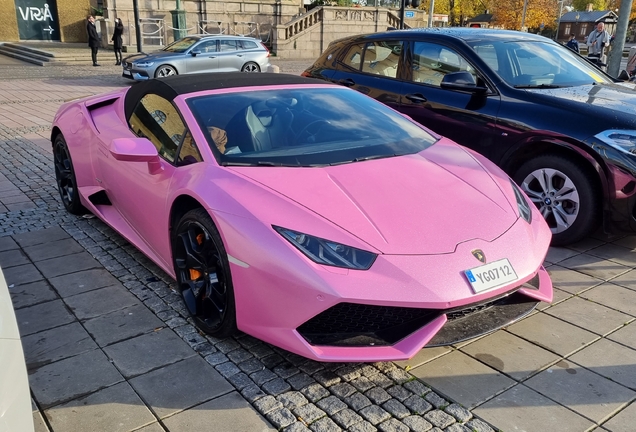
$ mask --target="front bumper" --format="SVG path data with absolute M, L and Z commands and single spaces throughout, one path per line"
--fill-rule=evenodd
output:
M 140 69 L 135 69 L 132 63 L 123 62 L 122 67 L 122 77 L 133 80 L 138 81 L 142 81 L 150 79 L 150 74 L 148 70 Z

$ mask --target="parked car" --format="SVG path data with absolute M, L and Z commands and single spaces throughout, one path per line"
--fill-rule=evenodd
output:
M 176 280 L 186 306 L 200 329 L 221 338 L 239 330 L 310 359 L 330 361 L 379 361 L 411 358 L 424 346 L 446 345 L 496 330 L 528 314 L 539 301 L 552 301 L 552 284 L 543 264 L 552 234 L 536 209 L 505 173 L 483 157 L 433 133 L 382 104 L 355 91 L 304 77 L 278 74 L 252 75 L 229 73 L 149 80 L 127 89 L 64 104 L 55 117 L 51 136 L 57 182 L 64 207 L 74 215 L 87 209 L 135 245 Z
M 32 408 L 27 371 L 20 336 L 8 288 L 3 274 L 0 269 L 0 399 L 0 432 L 6 432 L 19 431 L 30 432 L 34 431 Z
M 232 71 L 251 72 L 265 72 L 269 64 L 269 51 L 261 40 L 249 37 L 222 35 L 191 35 L 173 42 L 161 50 L 148 54 L 142 53 L 129 56 L 124 59 L 122 63 L 123 71 L 121 76 L 138 81 L 153 78 L 161 78 L 172 75 L 211 72 L 228 72 Z
M 562 245 L 578 241 L 596 229 L 602 221 L 606 231 L 612 227 L 633 232 L 636 228 L 636 94 L 633 84 L 619 83 L 570 50 L 542 36 L 512 31 L 468 28 L 436 28 L 386 32 L 345 38 L 332 43 L 315 63 L 302 74 L 350 87 L 371 96 L 454 141 L 477 151 L 504 169 L 521 187 L 543 214 L 553 233 L 553 245 Z

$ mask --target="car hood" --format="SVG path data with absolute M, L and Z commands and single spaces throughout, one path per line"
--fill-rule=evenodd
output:
M 230 168 L 281 194 L 330 221 L 385 254 L 433 254 L 453 252 L 459 243 L 474 239 L 491 241 L 509 229 L 518 217 L 516 209 L 511 205 L 501 187 L 478 161 L 463 148 L 447 141 L 435 145 L 417 154 L 328 167 L 306 168 L 269 167 Z M 505 184 L 509 184 L 508 177 L 502 172 L 491 173 L 499 177 Z M 284 226 L 291 229 L 295 226 Z
M 132 62 L 147 61 L 153 61 L 159 59 L 164 59 L 176 56 L 183 55 L 183 53 L 176 53 L 164 51 L 156 51 L 156 52 L 145 54 L 147 53 L 142 53 L 133 55 L 125 58 L 124 61 L 132 63 Z
M 527 91 L 531 92 L 546 95 L 570 101 L 578 102 L 625 113 L 627 114 L 636 115 L 636 85 L 629 83 L 618 83 L 614 84 L 593 84 L 552 89 L 531 89 Z

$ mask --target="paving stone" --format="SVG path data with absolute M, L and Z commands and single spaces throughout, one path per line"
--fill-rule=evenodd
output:
M 113 386 L 103 389 L 89 395 L 46 410 L 46 415 L 53 430 L 82 431 L 96 430 L 107 431 L 113 431 L 134 430 L 155 420 L 155 418 L 127 382 L 123 382 Z
M 350 381 L 350 384 L 354 386 L 358 391 L 363 392 L 364 392 L 374 387 L 375 387 L 375 383 L 374 383 L 366 377 L 362 376 L 357 378 Z
M 347 365 L 336 370 L 335 373 L 342 378 L 343 381 L 348 382 L 361 376 L 359 368 L 358 366 Z
M 583 328 L 589 331 L 602 335 L 607 334 L 619 328 L 631 319 L 629 315 L 616 311 L 594 302 L 585 300 L 579 297 L 574 297 L 565 301 L 546 310 L 546 313 Z
M 54 300 L 58 298 L 57 294 L 44 279 L 32 283 L 17 285 L 13 285 L 9 290 L 14 309 L 16 310 L 22 308 L 49 301 Z
M 449 414 L 453 416 L 457 421 L 464 423 L 471 419 L 472 415 L 470 411 L 458 404 L 454 403 L 445 408 L 444 411 Z
M 413 377 L 402 369 L 398 368 L 387 371 L 385 374 L 388 375 L 386 376 L 398 384 L 402 384 L 407 382 L 413 379 Z
M 8 237 L 0 237 L 0 251 L 5 251 L 19 249 L 19 245 L 10 237 L 6 236 Z
M 65 256 L 39 261 L 34 263 L 37 268 L 45 277 L 50 278 L 93 268 L 100 268 L 101 264 L 97 261 L 87 252 L 81 252 Z
M 264 370 L 265 366 L 257 359 L 253 358 L 238 364 L 238 367 L 244 372 L 248 374 L 252 374 L 252 373 Z M 228 359 L 229 358 L 232 353 L 228 355 Z
M 377 428 L 367 421 L 363 420 L 362 422 L 356 423 L 353 425 L 349 427 L 348 431 L 351 432 L 376 432 Z
M 13 250 L 0 252 L 0 267 L 4 269 L 20 265 L 30 264 L 30 261 L 27 257 L 22 251 L 18 249 L 19 250 Z
M 456 422 L 455 418 L 444 412 L 440 410 L 434 410 L 427 412 L 424 416 L 424 418 L 433 425 L 443 429 L 452 424 Z
M 347 397 L 344 398 L 344 402 L 352 408 L 353 410 L 358 411 L 370 405 L 371 405 L 371 401 L 367 397 L 360 393 L 356 392 Z
M 413 395 L 412 393 L 403 387 L 398 385 L 391 387 L 387 389 L 387 393 L 388 393 L 394 398 L 402 402 L 403 401 L 409 397 Z
M 391 395 L 384 389 L 379 387 L 375 387 L 365 392 L 365 395 L 372 401 L 376 404 L 380 405 L 385 402 L 391 399 Z
M 160 419 L 202 403 L 213 398 L 232 392 L 233 388 L 209 364 L 199 357 L 195 356 L 136 377 L 129 381 L 135 390 L 146 402 Z
M 473 432 L 473 431 L 464 425 L 458 423 L 454 423 L 446 428 L 444 432 Z
M 581 297 L 587 299 L 632 316 L 636 316 L 636 290 L 612 284 L 603 284 L 588 291 L 581 294 Z
M 431 391 L 424 396 L 424 398 L 426 401 L 431 403 L 436 409 L 444 408 L 450 404 L 447 400 L 440 396 L 436 393 Z
M 383 432 L 409 432 L 409 427 L 402 423 L 398 420 L 392 418 L 388 420 L 381 423 L 377 425 L 378 429 Z
M 287 381 L 291 386 L 294 390 L 299 390 L 312 384 L 316 382 L 313 378 L 308 375 L 304 373 L 299 373 L 287 379 Z
M 308 403 L 308 404 L 298 407 L 291 411 L 301 420 L 308 424 L 310 424 L 316 421 L 321 418 L 326 416 L 325 412 L 312 403 Z
M 285 408 L 289 409 L 293 409 L 302 406 L 306 405 L 308 402 L 302 393 L 295 391 L 291 391 L 280 395 L 275 398 L 282 403 Z
M 283 432 L 308 432 L 311 430 L 301 422 L 297 421 L 296 422 L 283 429 Z
M 215 352 L 215 353 L 209 355 L 205 357 L 206 361 L 213 366 L 215 366 L 229 361 L 227 357 L 223 353 L 219 352 Z
M 376 369 L 383 373 L 385 373 L 396 368 L 397 367 L 394 363 L 390 362 L 377 362 L 372 364 Z
M 342 410 L 347 409 L 347 405 L 341 400 L 335 396 L 332 395 L 320 400 L 316 404 L 317 406 L 331 416 L 338 412 Z
M 403 401 L 404 405 L 412 411 L 413 413 L 421 415 L 431 410 L 434 407 L 422 397 L 414 395 L 410 397 Z
M 380 423 L 390 418 L 391 416 L 390 414 L 380 407 L 376 405 L 372 405 L 360 410 L 359 414 L 372 424 L 376 426 Z
M 83 325 L 99 345 L 103 347 L 117 342 L 150 332 L 163 326 L 163 322 L 161 321 L 143 305 L 136 303 L 129 307 L 119 310 L 85 321 Z
M 34 262 L 40 261 L 53 258 L 61 257 L 82 252 L 84 252 L 84 248 L 73 239 L 67 238 L 68 239 L 63 239 L 53 242 L 49 242 L 24 248 L 24 253 Z
M 213 419 L 216 430 L 272 432 L 276 430 L 262 417 L 236 392 L 231 392 L 190 409 L 186 410 L 168 418 L 163 421 L 167 429 L 171 431 L 199 431 L 210 430 L 210 419 Z
M 262 387 L 264 391 L 274 396 L 277 396 L 290 390 L 291 390 L 291 386 L 287 382 L 281 378 L 278 378 L 271 381 L 266 382 Z
M 256 358 L 261 358 L 266 357 L 274 353 L 274 352 L 268 345 L 264 344 L 259 344 L 249 348 L 249 352 L 253 354 Z
M 109 286 L 117 285 L 120 282 L 115 278 L 106 270 L 102 268 L 96 268 L 72 273 L 56 277 L 50 278 L 49 281 L 53 287 L 57 290 L 61 297 L 66 297 Z
M 226 378 L 228 378 L 241 372 L 239 368 L 233 363 L 229 362 L 225 362 L 214 367 L 220 374 Z
M 401 403 L 401 402 L 396 399 L 391 399 L 382 405 L 383 410 L 384 409 L 396 418 L 400 420 L 412 414 L 411 413 L 408 408 Z
M 17 286 L 34 282 L 45 279 L 44 278 L 37 268 L 32 264 L 26 264 L 22 265 L 3 269 L 4 276 L 7 284 L 10 288 L 12 284 L 13 285 Z
M 277 365 L 283 362 L 284 360 L 280 355 L 276 354 L 272 354 L 261 358 L 261 362 L 266 366 L 264 367 L 271 369 Z
M 17 323 L 22 337 L 32 334 L 70 323 L 76 320 L 74 316 L 69 311 L 61 300 L 55 300 L 38 304 L 20 309 L 15 311 Z
M 415 416 L 410 416 L 403 419 L 402 418 L 402 422 L 410 428 L 414 432 L 426 432 L 432 429 L 433 425 L 420 416 L 414 415 Z
M 96 391 L 123 381 L 123 377 L 100 350 L 95 350 L 58 361 L 44 366 L 31 373 L 29 377 L 29 383 L 34 396 L 42 408 L 47 408 Z
M 319 371 L 323 370 L 324 366 L 320 363 L 316 361 L 312 361 L 310 360 L 298 366 L 299 369 L 303 372 L 309 375 L 312 375 Z
M 602 283 L 603 283 L 603 280 L 578 272 L 569 269 L 558 265 L 554 265 L 547 268 L 554 286 L 555 287 L 572 294 L 578 294 Z
M 23 248 L 39 244 L 58 241 L 70 237 L 62 228 L 56 227 L 54 228 L 46 229 L 15 235 L 12 238 Z
M 609 416 L 621 408 L 626 401 L 636 397 L 636 392 L 629 390 L 622 386 L 596 374 L 569 361 L 563 363 L 568 363 L 568 367 L 552 367 L 529 379 L 524 383 L 529 387 L 580 414 L 598 423 L 602 422 Z
M 615 432 L 630 432 L 634 430 L 634 425 L 636 421 L 636 403 L 632 402 L 630 405 L 621 411 L 613 417 L 610 420 L 603 424 L 604 428 L 610 431 Z
M 636 389 L 636 375 L 631 365 L 636 365 L 636 350 L 628 348 L 611 341 L 605 339 L 601 339 L 570 357 L 569 360 L 575 362 L 584 367 L 615 382 L 623 385 L 632 389 Z M 555 366 L 559 366 L 558 362 Z
M 273 371 L 281 377 L 281 378 L 286 379 L 291 377 L 299 373 L 299 369 L 292 364 L 287 362 L 275 366 Z
M 331 419 L 325 417 L 313 423 L 309 427 L 311 431 L 318 432 L 340 432 L 341 428 L 336 425 Z
M 408 390 L 415 394 L 417 396 L 422 396 L 427 393 L 431 391 L 431 389 L 423 384 L 421 381 L 417 380 L 413 380 L 403 384 L 403 387 Z
M 370 381 L 372 381 L 375 385 L 380 387 L 383 388 L 387 388 L 396 384 L 382 373 L 379 373 L 368 377 Z
M 250 376 L 254 382 L 258 385 L 261 385 L 269 381 L 279 378 L 275 373 L 268 369 L 265 369 L 251 374 Z
M 170 329 L 164 329 L 119 342 L 103 349 L 124 376 L 128 378 L 145 373 L 149 371 L 184 359 L 196 355 L 192 349 L 186 344 Z
M 567 259 L 558 264 L 562 266 L 577 271 L 602 280 L 607 281 L 629 271 L 630 268 L 620 264 L 584 253 Z
M 79 323 L 75 322 L 70 324 L 33 334 L 22 338 L 22 345 L 28 370 L 32 371 L 52 362 L 97 349 L 98 347 L 83 327 Z
M 313 378 L 324 387 L 328 387 L 332 386 L 341 382 L 341 378 L 331 371 L 327 370 L 322 370 L 324 371 L 320 371 L 313 375 Z
M 65 298 L 64 301 L 78 318 L 82 320 L 93 318 L 139 304 L 139 301 L 125 288 L 120 284 L 115 286 L 107 287 Z
M 246 374 L 241 372 L 233 375 L 228 378 L 228 380 L 236 389 L 240 391 L 244 388 L 255 384 Z
M 241 390 L 241 394 L 248 402 L 253 403 L 262 397 L 266 396 L 264 392 L 256 385 L 251 385 L 246 387 Z
M 362 421 L 363 421 L 362 417 L 358 415 L 355 411 L 347 408 L 337 412 L 332 416 L 332 420 L 340 426 L 345 429 L 347 429 L 353 425 Z
M 244 349 L 238 349 L 233 351 L 232 351 L 227 354 L 228 359 L 233 362 L 238 364 L 249 359 L 253 357 L 253 355 L 246 350 Z
M 302 389 L 301 391 L 310 401 L 314 403 L 327 397 L 331 394 L 329 391 L 319 384 L 317 382 L 316 384 L 312 384 Z
M 335 395 L 340 398 L 345 398 L 351 395 L 356 392 L 356 388 L 347 383 L 339 383 L 329 387 L 329 390 Z
M 594 423 L 572 411 L 523 385 L 517 385 L 497 396 L 474 410 L 473 414 L 505 431 L 521 430 L 552 431 L 557 424 L 560 432 L 577 432 L 590 430 Z M 475 418 L 466 423 L 467 426 L 480 432 L 493 432 L 492 428 L 479 419 Z M 585 394 L 591 394 L 587 390 Z M 560 384 L 554 382 L 555 386 Z
M 265 417 L 278 429 L 283 428 L 290 425 L 296 421 L 296 417 L 286 408 L 282 408 L 274 411 L 269 412 Z
M 259 412 L 264 415 L 272 411 L 277 410 L 283 408 L 283 405 L 272 396 L 268 395 L 254 401 L 254 405 Z
M 461 348 L 462 351 L 493 368 L 519 381 L 527 378 L 557 360 L 559 356 L 514 335 L 504 331 L 499 331 Z
M 633 321 L 615 332 L 607 336 L 608 339 L 612 340 L 627 346 L 632 347 L 636 347 L 636 321 Z

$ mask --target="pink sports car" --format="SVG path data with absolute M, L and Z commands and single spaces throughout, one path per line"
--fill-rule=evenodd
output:
M 536 208 L 503 171 L 483 157 L 437 135 L 373 99 L 349 89 L 306 78 L 279 74 L 207 74 L 151 80 L 114 92 L 67 103 L 57 113 L 51 135 L 57 181 L 63 203 L 71 214 L 90 211 L 126 238 L 175 279 L 186 306 L 200 329 L 219 338 L 229 336 L 237 329 L 292 352 L 321 361 L 375 361 L 408 359 L 425 347 L 447 345 L 496 330 L 530 313 L 539 301 L 552 301 L 552 284 L 543 264 L 552 234 Z

